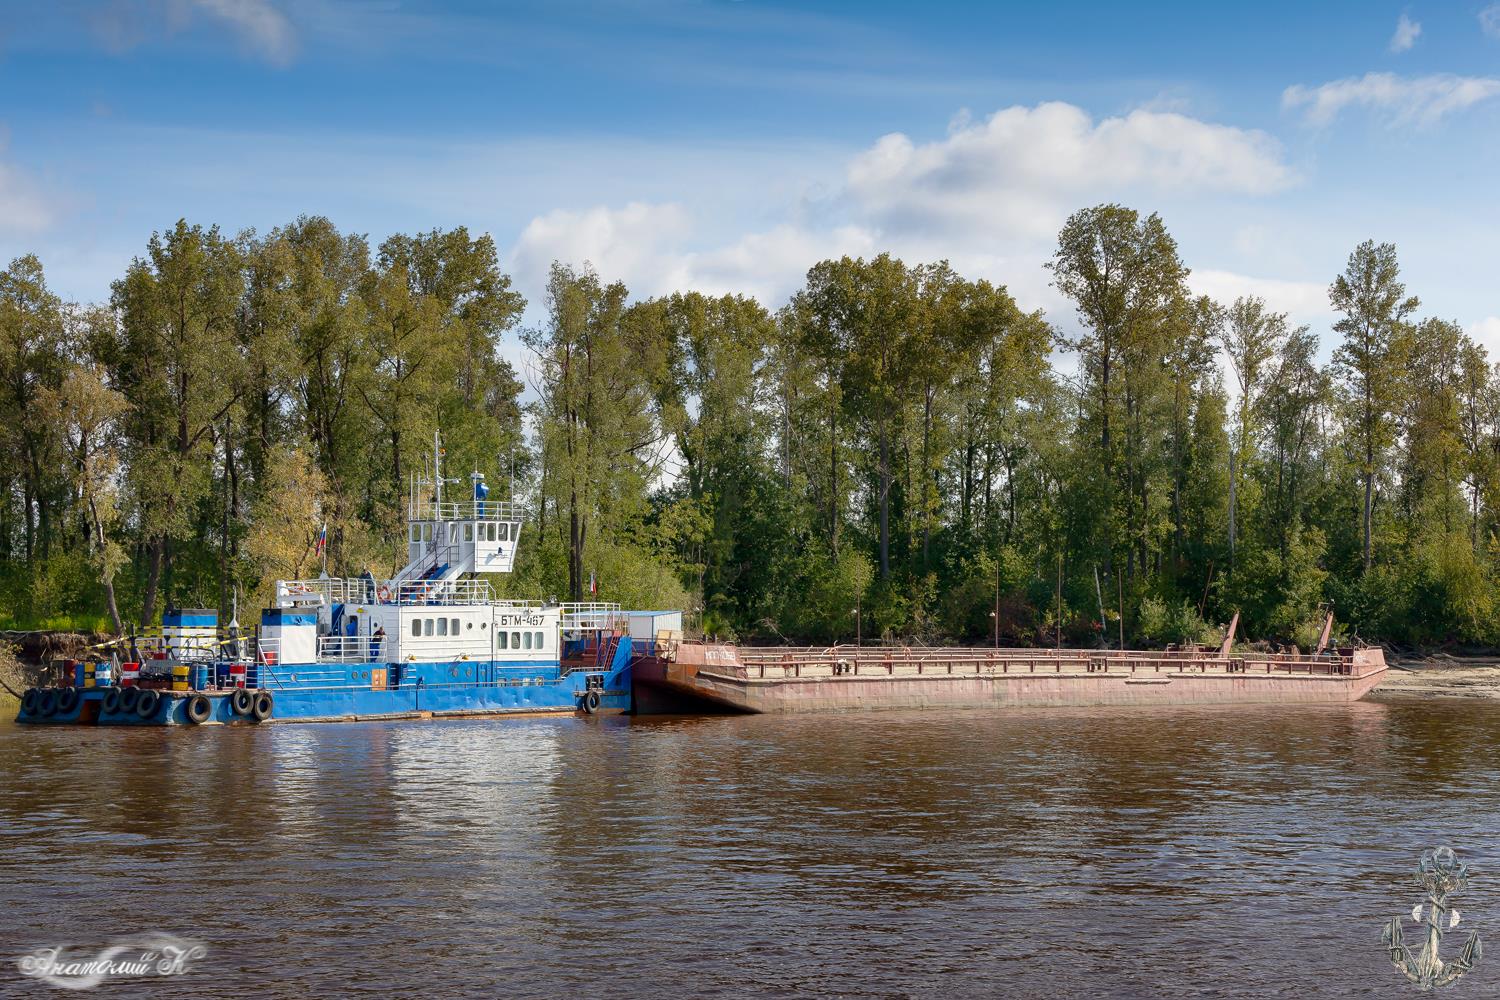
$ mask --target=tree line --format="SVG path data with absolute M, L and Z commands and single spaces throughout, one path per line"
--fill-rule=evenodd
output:
M 1330 284 L 1332 359 L 1322 364 L 1317 334 L 1252 296 L 1220 303 L 1189 291 L 1189 270 L 1162 218 L 1104 204 L 1068 218 L 1048 266 L 1055 286 L 1077 309 L 1076 337 L 1018 305 L 1004 286 L 958 274 L 947 262 L 909 264 L 890 256 L 819 261 L 790 300 L 773 309 L 746 296 L 684 292 L 640 301 L 587 266 L 552 265 L 542 320 L 532 328 L 491 239 L 460 228 L 370 242 L 313 216 L 260 235 L 180 223 L 152 237 L 99 305 L 67 304 L 49 290 L 40 260 L 23 256 L 0 278 L 0 625 L 126 629 L 174 606 L 258 608 L 275 578 L 392 572 L 403 559 L 405 500 L 441 428 L 449 475 L 475 470 L 530 511 L 515 574 L 493 581 L 501 595 L 586 600 L 590 587 L 626 606 L 684 608 L 705 633 L 742 639 L 824 641 L 881 636 L 921 641 L 1053 643 L 1208 641 L 1235 610 L 1251 636 L 1310 646 L 1327 607 L 1366 640 L 1494 643 L 1500 542 L 1500 372 L 1457 323 L 1430 316 L 1404 286 L 1393 245 L 1362 242 Z M 506 338 L 525 349 L 521 372 L 501 354 Z

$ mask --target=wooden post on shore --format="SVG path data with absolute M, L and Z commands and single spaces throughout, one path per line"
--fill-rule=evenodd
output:
M 1123 624 L 1123 575 L 1116 571 L 1118 602 L 1119 620 L 1119 636 L 1120 650 L 1124 652 L 1125 646 L 1125 636 Z
M 1057 573 L 1056 606 L 1057 619 L 1056 624 L 1056 648 L 1060 654 L 1061 645 L 1061 620 L 1062 608 L 1061 595 L 1063 564 L 1063 557 L 1060 551 L 1057 557 L 1058 572 Z

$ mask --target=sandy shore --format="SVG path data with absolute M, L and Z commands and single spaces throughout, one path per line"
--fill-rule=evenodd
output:
M 1493 657 L 1456 657 L 1441 654 L 1423 658 L 1392 658 L 1386 678 L 1368 697 L 1373 699 L 1394 698 L 1408 699 L 1463 698 L 1500 699 L 1500 660 Z

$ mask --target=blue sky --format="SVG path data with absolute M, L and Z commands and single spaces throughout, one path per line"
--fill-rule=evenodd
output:
M 606 3 L 407 3 L 385 0 L 64 0 L 48 5 L 0 0 L 0 259 L 38 252 L 56 290 L 70 299 L 98 301 L 153 230 L 187 219 L 264 231 L 304 213 L 328 214 L 342 229 L 383 235 L 462 224 L 492 234 L 523 292 L 539 307 L 541 279 L 550 260 L 589 261 L 642 296 L 684 287 L 749 292 L 777 306 L 817 258 L 890 249 L 911 261 L 950 258 L 963 273 L 992 278 L 1068 327 L 1074 320 L 1040 267 L 1067 212 L 1109 199 L 1161 213 L 1181 244 L 1197 289 L 1224 298 L 1257 293 L 1330 339 L 1324 289 L 1360 239 L 1394 240 L 1423 313 L 1459 320 L 1500 355 L 1500 2 L 1298 3 L 803 4 L 716 0 Z

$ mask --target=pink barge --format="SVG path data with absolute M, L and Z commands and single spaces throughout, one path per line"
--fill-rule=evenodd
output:
M 637 712 L 692 711 L 710 706 L 753 714 L 897 709 L 1350 702 L 1362 698 L 1381 681 L 1387 668 L 1381 648 L 1345 648 L 1318 654 L 1229 654 L 1218 651 L 1116 651 L 842 646 L 797 648 L 747 647 L 682 641 L 634 664 L 633 683 Z

